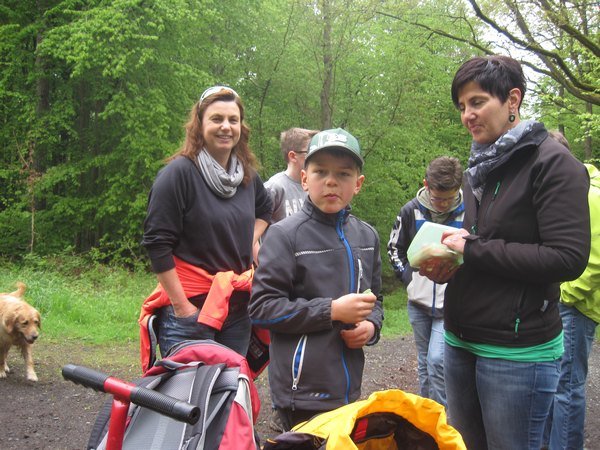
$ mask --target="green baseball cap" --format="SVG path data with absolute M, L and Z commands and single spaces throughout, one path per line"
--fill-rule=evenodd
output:
M 308 147 L 308 152 L 306 156 L 306 161 L 317 152 L 324 149 L 332 149 L 337 148 L 345 151 L 355 159 L 360 169 L 362 169 L 364 161 L 361 155 L 360 148 L 358 141 L 356 138 L 342 128 L 336 128 L 322 131 L 313 136 Z

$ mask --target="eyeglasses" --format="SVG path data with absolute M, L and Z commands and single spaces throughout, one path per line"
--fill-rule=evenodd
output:
M 440 204 L 447 204 L 453 202 L 456 198 L 456 196 L 451 198 L 446 198 L 430 197 L 430 201 L 433 203 Z
M 294 153 L 299 154 L 306 154 L 309 152 L 307 151 L 294 151 Z
M 201 103 L 208 97 L 222 91 L 225 91 L 232 94 L 236 97 L 240 97 L 239 96 L 236 91 L 229 87 L 220 85 L 218 85 L 209 88 L 204 91 L 200 97 L 199 102 L 200 103 Z
M 451 197 L 439 197 L 431 196 L 430 194 L 430 200 L 432 203 L 439 204 L 448 204 L 454 202 L 458 197 L 458 192 L 454 193 Z

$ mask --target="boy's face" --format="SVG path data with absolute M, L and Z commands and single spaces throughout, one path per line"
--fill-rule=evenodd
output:
M 441 213 L 445 213 L 449 211 L 452 207 L 458 201 L 459 193 L 459 188 L 453 190 L 449 190 L 445 191 L 432 189 L 428 184 L 426 180 L 423 180 L 424 186 L 428 189 L 430 196 L 431 205 L 435 208 L 435 210 Z
M 334 155 L 326 151 L 321 151 L 310 158 L 306 167 L 302 170 L 301 177 L 303 189 L 307 191 L 313 203 L 322 211 L 326 213 L 336 213 L 345 208 L 360 190 L 365 176 L 360 174 L 356 163 L 350 155 Z

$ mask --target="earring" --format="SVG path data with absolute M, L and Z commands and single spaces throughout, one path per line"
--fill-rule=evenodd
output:
M 510 113 L 509 118 L 508 117 L 509 121 L 509 122 L 513 123 L 515 121 L 516 117 L 514 113 Z

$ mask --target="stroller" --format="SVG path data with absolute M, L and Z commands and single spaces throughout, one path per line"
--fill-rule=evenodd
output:
M 174 346 L 164 358 L 159 360 L 136 383 L 129 383 L 88 368 L 69 364 L 63 367 L 63 377 L 83 386 L 111 394 L 113 398 L 107 402 L 99 413 L 89 439 L 88 450 L 150 449 L 197 449 L 231 449 L 256 450 L 260 446 L 254 428 L 260 406 L 257 390 L 251 379 L 251 372 L 245 358 L 228 348 L 211 340 L 183 341 Z

